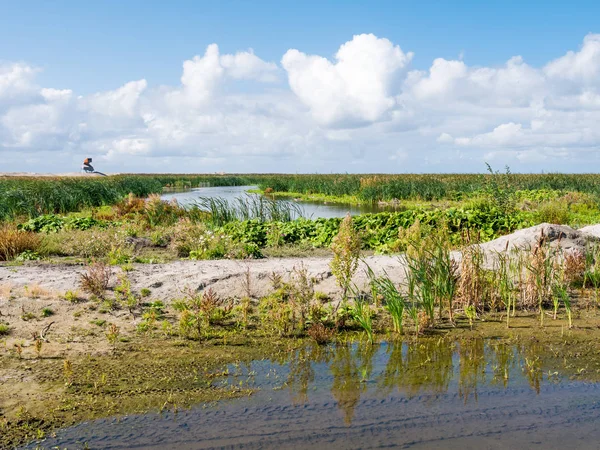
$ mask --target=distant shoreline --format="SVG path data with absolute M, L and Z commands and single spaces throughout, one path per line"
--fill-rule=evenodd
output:
M 0 177 L 90 177 L 101 176 L 96 174 L 83 173 L 79 172 L 57 173 L 46 173 L 24 172 L 0 172 Z M 116 175 L 114 174 L 106 174 L 109 175 Z

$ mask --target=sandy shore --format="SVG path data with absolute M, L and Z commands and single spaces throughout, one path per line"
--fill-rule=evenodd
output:
M 7 347 L 12 347 L 15 343 L 24 342 L 27 347 L 32 345 L 34 335 L 38 336 L 51 322 L 52 324 L 45 336 L 51 343 L 45 347 L 49 353 L 53 350 L 58 354 L 65 351 L 68 343 L 68 351 L 90 353 L 103 352 L 109 348 L 103 337 L 103 329 L 96 324 L 104 322 L 116 324 L 125 336 L 134 331 L 141 318 L 133 316 L 126 310 L 104 312 L 93 302 L 87 301 L 72 303 L 63 298 L 66 291 L 78 292 L 85 297 L 80 288 L 80 276 L 86 269 L 81 265 L 31 263 L 20 266 L 0 265 L 0 322 L 8 323 L 12 330 L 7 339 Z M 127 274 L 134 292 L 138 293 L 143 289 L 149 289 L 151 293 L 147 301 L 161 300 L 168 308 L 174 299 L 185 298 L 186 292 L 194 292 L 211 288 L 222 298 L 239 299 L 248 295 L 257 300 L 273 291 L 272 280 L 273 274 L 279 274 L 284 281 L 294 276 L 295 271 L 305 268 L 314 282 L 314 289 L 334 298 L 338 293 L 337 283 L 329 268 L 329 258 L 287 258 L 240 261 L 230 260 L 204 261 L 177 261 L 172 263 L 151 265 L 138 264 Z M 384 256 L 367 257 L 365 261 L 378 275 L 385 272 L 399 283 L 405 275 L 398 257 Z M 360 286 L 365 285 L 368 280 L 363 262 L 354 280 Z M 116 267 L 112 269 L 111 289 L 116 285 L 121 269 Z M 45 318 L 41 313 L 44 308 L 52 310 L 53 314 Z

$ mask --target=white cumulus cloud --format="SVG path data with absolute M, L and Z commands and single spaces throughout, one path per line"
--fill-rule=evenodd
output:
M 335 56 L 336 63 L 320 56 L 308 55 L 294 49 L 286 51 L 282 59 L 282 65 L 287 72 L 291 89 L 305 105 L 309 107 L 315 119 L 321 124 L 339 126 L 369 123 L 381 120 L 395 105 L 395 90 L 399 77 L 412 58 L 412 53 L 406 53 L 386 39 L 381 39 L 371 34 L 355 35 L 352 40 L 342 45 Z

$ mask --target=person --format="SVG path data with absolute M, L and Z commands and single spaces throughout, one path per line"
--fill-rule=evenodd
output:
M 95 170 L 91 164 L 92 160 L 92 158 L 86 158 L 83 163 L 82 170 L 86 172 L 87 173 L 91 173 L 95 172 Z

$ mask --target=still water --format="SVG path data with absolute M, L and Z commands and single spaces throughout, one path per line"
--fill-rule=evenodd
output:
M 390 208 L 381 208 L 376 205 L 361 205 L 335 204 L 327 204 L 316 202 L 297 202 L 288 197 L 281 198 L 282 201 L 291 201 L 298 204 L 302 208 L 304 217 L 311 218 L 321 218 L 344 217 L 348 212 L 352 215 L 356 215 L 390 210 Z M 235 186 L 233 187 L 205 187 L 188 190 L 181 192 L 173 192 L 165 193 L 160 197 L 165 200 L 175 199 L 183 206 L 192 204 L 201 197 L 219 197 L 227 200 L 231 202 L 238 198 L 247 195 L 259 195 L 257 194 L 247 194 L 247 190 L 256 189 L 256 186 Z
M 249 398 L 226 401 L 214 406 L 203 405 L 176 413 L 156 413 L 98 420 L 59 431 L 56 437 L 43 443 L 44 448 L 81 448 L 85 443 L 92 449 L 120 449 L 289 448 L 374 448 L 391 447 L 428 449 L 507 448 L 538 448 L 542 449 L 598 448 L 600 440 L 600 386 L 580 379 L 560 355 L 548 353 L 537 343 L 514 345 L 492 340 L 477 339 L 459 342 L 423 338 L 415 343 L 351 344 L 342 343 L 323 347 L 311 344 L 273 360 L 255 361 L 246 366 L 229 366 L 230 375 L 216 383 L 255 387 L 258 392 Z

